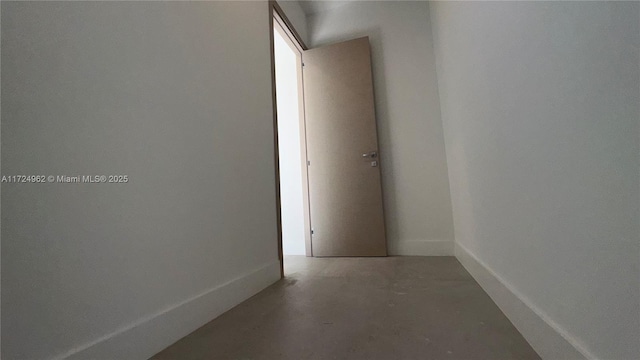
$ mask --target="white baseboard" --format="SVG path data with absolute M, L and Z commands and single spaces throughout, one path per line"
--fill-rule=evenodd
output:
M 455 256 L 498 306 L 540 356 L 546 360 L 597 359 L 579 341 L 556 323 L 547 315 L 534 305 L 497 274 L 462 245 L 455 243 Z
M 389 255 L 412 256 L 454 256 L 454 245 L 453 241 L 439 240 L 402 240 L 389 245 Z
M 140 319 L 135 322 L 82 346 L 73 349 L 55 358 L 60 359 L 147 359 L 170 345 L 273 283 L 280 278 L 280 263 L 276 261 L 258 269 L 165 309 L 153 315 Z

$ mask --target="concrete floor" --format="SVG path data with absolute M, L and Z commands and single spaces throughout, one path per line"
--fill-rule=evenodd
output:
M 481 359 L 540 359 L 535 352 L 488 296 L 454 257 L 325 258 L 285 257 L 286 277 L 157 354 L 152 359 L 188 360 L 193 359 Z

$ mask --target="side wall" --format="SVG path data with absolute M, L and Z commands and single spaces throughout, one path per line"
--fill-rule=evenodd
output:
M 616 359 L 640 359 L 640 292 L 638 280 L 640 256 L 639 132 L 640 114 L 640 4 L 619 2 L 439 2 L 431 3 L 448 162 L 450 174 L 458 256 L 544 358 L 570 358 L 577 354 L 589 358 Z
M 129 175 L 127 184 L 89 183 L 2 184 L 2 359 L 67 357 L 88 358 L 147 358 L 279 278 L 275 195 L 268 3 L 261 2 L 2 2 L 2 175 Z
M 428 4 L 424 2 L 373 2 L 356 2 L 308 17 L 309 30 L 312 47 L 369 35 L 371 45 L 374 83 L 388 245 L 390 254 L 399 255 L 453 255 L 453 228 L 446 160 L 435 69 L 435 58 L 433 50 Z

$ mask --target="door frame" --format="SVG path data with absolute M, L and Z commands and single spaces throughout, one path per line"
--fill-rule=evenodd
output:
M 303 200 L 305 243 L 305 252 L 308 257 L 313 256 L 312 248 L 308 180 L 308 167 L 306 145 L 306 126 L 304 106 L 304 100 L 302 62 L 302 54 L 308 48 L 278 3 L 274 0 L 269 0 L 269 23 L 272 90 L 273 123 L 274 131 L 274 148 L 276 191 L 278 254 L 280 265 L 281 278 L 284 278 L 284 256 L 283 252 L 282 211 L 280 184 L 280 174 L 278 132 L 278 124 L 275 64 L 274 31 L 278 27 L 286 41 L 299 53 L 298 60 L 298 101 L 300 129 L 302 180 Z

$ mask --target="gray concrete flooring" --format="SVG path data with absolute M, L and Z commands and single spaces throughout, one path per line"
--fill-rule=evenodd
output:
M 536 353 L 489 297 L 454 257 L 322 258 L 300 257 L 285 257 L 286 277 L 157 354 L 152 359 L 188 360 L 193 359 L 478 359 L 540 359 Z

